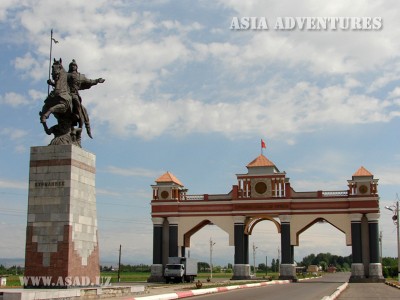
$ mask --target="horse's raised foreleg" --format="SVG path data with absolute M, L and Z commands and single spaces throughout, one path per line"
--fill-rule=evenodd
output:
M 40 114 L 40 119 L 41 123 L 45 123 L 49 116 L 53 113 L 57 113 L 62 114 L 66 113 L 68 108 L 65 104 L 61 103 L 59 104 L 57 104 L 51 107 L 47 110 L 44 109 L 44 106 L 42 112 L 38 113 Z

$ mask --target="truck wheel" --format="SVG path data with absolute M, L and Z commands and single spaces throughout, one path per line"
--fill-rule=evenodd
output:
M 167 277 L 165 280 L 167 284 L 170 282 L 170 279 Z

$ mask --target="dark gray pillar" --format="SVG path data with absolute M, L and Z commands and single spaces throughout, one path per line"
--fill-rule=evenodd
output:
M 363 261 L 363 253 L 362 249 L 363 245 L 362 240 L 363 242 L 362 235 L 362 222 L 363 214 L 356 213 L 350 215 L 351 224 L 352 258 L 353 261 L 351 267 L 351 276 L 348 282 L 362 282 L 365 278 L 365 271 Z
M 153 263 L 151 266 L 151 274 L 147 281 L 150 282 L 164 282 L 163 271 L 163 259 L 164 249 L 163 245 L 164 233 L 163 235 L 164 229 L 164 218 L 152 218 L 153 226 Z
M 249 264 L 249 235 L 245 234 L 244 235 L 244 250 L 243 248 L 244 254 L 244 262 L 245 264 Z
M 380 215 L 379 213 L 368 213 L 367 216 L 368 222 L 369 244 L 369 255 L 370 259 L 369 264 L 369 280 L 373 282 L 384 282 L 385 280 L 382 273 L 382 266 L 380 262 L 379 236 L 379 227 L 378 222 Z
M 296 272 L 293 256 L 294 248 L 291 244 L 291 228 L 290 224 L 291 220 L 291 215 L 280 215 L 279 218 L 281 222 L 281 249 L 280 274 L 279 279 L 284 280 L 288 280 L 297 281 Z
M 171 257 L 177 257 L 178 255 L 178 218 L 173 217 L 169 217 L 171 218 L 168 218 L 169 226 L 169 252 L 168 256 Z
M 357 221 L 351 221 L 351 225 L 352 243 L 352 255 L 353 263 L 362 263 L 362 250 L 361 229 L 361 220 Z
M 295 246 L 291 245 L 291 262 L 294 263 L 294 247 Z
M 234 240 L 235 250 L 234 259 L 233 280 L 241 280 L 250 279 L 250 267 L 248 263 L 249 257 L 248 250 L 249 238 L 247 234 L 245 234 L 245 225 L 246 217 L 242 216 L 233 216 L 234 228 Z
M 245 252 L 244 223 L 235 223 L 234 226 L 234 240 L 235 246 L 234 263 L 237 264 L 246 264 L 245 256 Z
M 185 248 L 183 245 L 181 248 L 181 255 L 182 257 L 186 257 L 186 253 Z M 190 255 L 190 252 L 189 253 Z
M 290 243 L 290 223 L 283 223 L 282 221 L 281 228 L 281 250 L 282 248 L 281 256 L 282 256 L 281 260 L 281 264 L 293 264 L 293 256 L 292 251 L 293 251 L 292 247 Z
M 380 262 L 379 255 L 379 229 L 378 220 L 374 220 L 370 221 L 369 219 L 368 223 L 369 231 L 369 238 L 370 258 L 370 263 L 378 263 Z
M 163 251 L 162 247 L 163 235 L 163 225 L 161 224 L 154 224 L 153 227 L 153 264 L 162 264 L 162 255 Z

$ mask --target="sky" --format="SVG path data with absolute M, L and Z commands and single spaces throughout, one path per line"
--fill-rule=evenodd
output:
M 117 264 L 119 245 L 122 245 L 122 263 L 152 263 L 152 225 L 150 213 L 151 186 L 156 179 L 168 170 L 182 181 L 191 194 L 227 194 L 236 182 L 236 174 L 246 173 L 246 165 L 260 154 L 260 139 L 265 139 L 267 146 L 264 153 L 281 171 L 285 171 L 295 191 L 347 190 L 347 182 L 361 165 L 367 168 L 379 181 L 382 241 L 383 256 L 397 257 L 396 231 L 391 212 L 384 207 L 396 204 L 400 180 L 399 128 L 400 120 L 400 21 L 395 0 L 369 1 L 318 1 L 314 0 L 290 1 L 167 1 L 104 1 L 1 0 L 0 8 L 0 184 L 0 259 L 24 258 L 30 147 L 47 145 L 51 138 L 44 133 L 38 114 L 47 95 L 51 28 L 58 43 L 52 46 L 52 58 L 62 58 L 65 66 L 73 59 L 77 60 L 78 71 L 93 79 L 101 77 L 107 81 L 82 92 L 83 101 L 90 115 L 93 139 L 83 136 L 83 149 L 96 154 L 96 190 L 101 264 Z M 294 249 L 296 262 L 311 253 L 327 252 L 344 256 L 351 255 L 351 247 L 345 245 L 345 235 L 328 224 L 316 224 L 300 236 L 300 245 Z M 213 250 L 213 264 L 233 263 L 233 247 L 228 246 L 228 235 L 216 226 L 208 226 L 192 236 L 190 255 L 200 261 L 209 261 L 210 237 L 215 243 Z M 250 256 L 253 263 L 253 244 L 256 264 L 278 257 L 280 238 L 273 223 L 265 221 L 258 224 L 250 238 Z M 314 22 L 326 18 L 374 20 L 358 30 L 354 24 L 341 28 L 318 28 L 309 24 L 302 28 L 295 17 Z M 256 21 L 264 20 L 269 28 L 249 29 L 235 27 L 233 21 L 254 16 Z M 277 22 L 290 17 L 297 22 L 290 31 L 276 26 Z

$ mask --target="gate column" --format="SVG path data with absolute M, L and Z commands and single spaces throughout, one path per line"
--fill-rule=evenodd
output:
M 163 271 L 163 266 L 162 262 L 163 252 L 163 228 L 164 218 L 152 218 L 153 226 L 153 263 L 151 266 L 151 274 L 147 281 L 150 282 L 164 282 Z
M 245 216 L 233 216 L 234 226 L 234 242 L 235 246 L 233 275 L 232 279 L 236 280 L 245 279 L 250 279 L 250 266 L 248 263 L 248 237 L 245 233 Z
M 179 218 L 177 217 L 168 217 L 169 227 L 169 248 L 168 257 L 176 257 L 180 256 L 178 252 L 179 249 L 178 244 L 178 228 Z
M 379 227 L 378 222 L 380 215 L 379 213 L 370 213 L 366 215 L 368 220 L 369 240 L 370 261 L 369 264 L 369 278 L 374 281 L 380 281 L 384 282 L 384 278 L 382 274 L 382 265 L 380 262 L 379 239 Z
M 362 214 L 350 214 L 351 222 L 351 229 L 352 251 L 352 256 L 353 262 L 351 266 L 351 273 L 350 282 L 358 281 L 365 278 L 364 265 L 362 259 L 362 245 L 361 224 Z
M 291 215 L 280 215 L 279 218 L 281 222 L 281 250 L 282 248 L 281 257 L 280 274 L 279 279 L 290 280 L 297 281 L 296 273 L 296 269 L 294 264 L 294 260 L 293 253 L 294 249 L 291 244 L 290 231 L 290 225 Z

